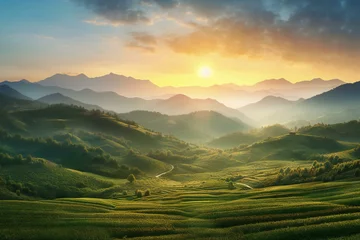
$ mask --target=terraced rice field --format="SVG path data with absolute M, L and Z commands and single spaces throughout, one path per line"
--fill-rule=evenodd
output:
M 199 188 L 184 189 L 178 188 L 165 190 L 148 197 L 137 199 L 132 196 L 120 196 L 116 199 L 60 199 L 49 201 L 1 201 L 0 208 L 0 239 L 137 239 L 247 239 L 264 239 L 269 240 L 294 239 L 360 239 L 360 183 L 354 182 L 334 182 L 330 183 L 316 183 L 248 190 L 206 190 Z

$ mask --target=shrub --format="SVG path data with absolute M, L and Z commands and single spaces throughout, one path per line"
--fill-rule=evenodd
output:
M 236 188 L 233 182 L 231 180 L 228 184 L 228 188 L 231 190 L 237 189 Z
M 150 190 L 146 190 L 144 194 L 144 196 L 150 196 L 151 194 Z
M 355 172 L 355 177 L 360 177 L 360 169 L 357 169 Z
M 16 191 L 17 196 L 20 196 L 20 190 L 18 188 Z
M 127 196 L 128 194 L 126 190 L 124 190 L 122 194 L 124 195 L 122 196 Z
M 134 183 L 132 182 L 136 181 L 136 179 L 134 175 L 135 174 L 130 174 L 127 178 L 127 179 L 130 183 Z
M 0 176 L 0 186 L 3 185 L 7 184 L 6 183 L 4 179 Z
M 139 198 L 142 198 L 143 196 L 143 194 L 141 190 L 137 190 L 137 194 L 135 195 Z

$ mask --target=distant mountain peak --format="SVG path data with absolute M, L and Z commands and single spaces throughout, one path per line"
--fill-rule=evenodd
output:
M 321 78 L 315 78 L 310 81 L 312 82 L 323 82 L 326 81 Z
M 267 96 L 263 98 L 263 100 L 267 100 L 280 99 L 287 100 L 281 97 L 270 95 L 271 96 Z
M 89 78 L 88 77 L 88 76 L 83 73 L 79 74 L 75 77 Z
M 29 83 L 31 82 L 25 79 L 23 79 L 18 82 L 23 83 Z
M 259 82 L 255 84 L 255 86 L 260 87 L 265 87 L 269 88 L 283 86 L 289 86 L 294 84 L 283 78 L 279 78 L 281 79 L 270 79 Z
M 60 93 L 54 93 L 46 96 L 49 97 L 62 97 L 67 98 L 67 97 Z
M 179 100 L 177 101 L 191 100 L 191 98 L 183 94 L 178 94 L 168 99 L 169 100 Z
M 260 102 L 263 101 L 268 101 L 275 102 L 273 101 L 282 102 L 290 102 L 290 101 L 286 99 L 281 97 L 275 96 L 269 95 L 271 96 L 267 96 L 263 98 Z
M 85 92 L 91 93 L 96 92 L 91 89 L 87 88 L 84 89 L 83 89 L 79 92 L 84 92 L 87 93 Z

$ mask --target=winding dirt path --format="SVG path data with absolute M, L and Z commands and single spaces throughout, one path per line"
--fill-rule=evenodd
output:
M 242 183 L 237 183 L 235 184 L 243 186 L 249 189 L 254 189 L 252 187 L 246 184 Z
M 159 178 L 173 171 L 174 169 L 174 167 L 175 166 L 171 165 L 171 169 L 156 176 L 156 178 Z

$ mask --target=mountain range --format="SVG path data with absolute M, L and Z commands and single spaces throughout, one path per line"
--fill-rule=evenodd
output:
M 259 119 L 262 119 L 261 124 L 269 124 L 295 122 L 319 123 L 337 123 L 360 119 L 360 82 L 349 84 L 345 84 L 326 92 L 305 100 L 301 100 L 294 102 L 282 99 L 272 97 L 266 98 L 259 102 L 239 109 L 241 111 L 251 117 Z
M 267 96 L 258 102 L 251 104 L 248 105 L 238 109 L 238 110 L 242 112 L 246 115 L 260 123 L 264 123 L 266 124 L 268 120 L 271 116 L 285 108 L 288 108 L 302 101 L 304 101 L 304 99 L 300 99 L 296 101 L 292 101 L 279 97 L 271 96 Z
M 210 97 L 233 108 L 240 107 L 258 101 L 267 96 L 271 95 L 286 98 L 292 100 L 297 100 L 300 98 L 309 98 L 321 93 L 332 89 L 345 83 L 341 80 L 335 79 L 327 81 L 319 78 L 307 81 L 292 83 L 284 79 L 272 79 L 263 81 L 251 86 L 239 86 L 235 84 L 226 84 L 207 87 L 192 86 L 188 87 L 160 87 L 148 80 L 141 80 L 111 73 L 100 77 L 90 78 L 83 74 L 72 76 L 64 74 L 58 74 L 37 82 L 43 86 L 50 86 L 76 90 L 90 89 L 94 91 L 102 92 L 113 91 L 120 95 L 131 98 L 136 97 L 147 99 L 164 99 L 174 95 L 183 94 L 193 98 L 197 98 L 202 99 Z
M 98 92 L 88 89 L 84 89 L 79 91 L 51 86 L 44 86 L 37 83 L 32 83 L 25 80 L 17 82 L 4 82 L 0 83 L 0 86 L 6 85 L 14 89 L 24 95 L 34 99 L 39 99 L 43 102 L 50 103 L 65 103 L 82 106 L 88 109 L 97 109 L 100 107 L 106 110 L 113 111 L 119 113 L 125 113 L 137 110 L 151 111 L 160 112 L 164 114 L 173 115 L 189 114 L 193 112 L 206 110 L 209 111 L 215 111 L 228 117 L 236 118 L 251 126 L 253 120 L 249 118 L 238 110 L 230 108 L 219 102 L 213 99 L 193 99 L 184 95 L 176 95 L 168 99 L 160 99 L 148 100 L 140 98 L 130 98 L 121 96 L 114 92 Z M 94 105 L 92 107 L 87 105 Z M 59 99 L 61 96 L 61 102 Z
M 346 84 L 339 80 L 325 81 L 321 79 L 300 82 L 294 84 L 284 79 L 277 79 L 267 80 L 250 87 L 231 84 L 220 85 L 207 88 L 198 87 L 178 88 L 160 88 L 148 81 L 144 81 L 118 75 L 112 74 L 97 78 L 89 78 L 85 75 L 71 76 L 59 74 L 35 84 L 25 80 L 14 82 L 3 81 L 0 86 L 7 86 L 15 90 L 26 99 L 37 99 L 48 104 L 59 103 L 64 103 L 82 106 L 87 109 L 102 109 L 119 113 L 126 113 L 134 111 L 141 111 L 158 112 L 168 115 L 184 115 L 200 111 L 213 111 L 232 119 L 238 119 L 243 123 L 250 126 L 269 125 L 278 123 L 285 124 L 305 122 L 310 123 L 324 122 L 333 123 L 352 120 L 358 116 L 360 99 L 360 83 Z M 132 90 L 137 89 L 139 94 L 143 94 L 145 89 L 155 89 L 148 91 L 147 95 L 157 95 L 159 89 L 181 89 L 189 92 L 197 88 L 204 90 L 198 94 L 203 94 L 210 89 L 219 95 L 225 89 L 237 92 L 246 90 L 250 92 L 249 88 L 255 91 L 252 95 L 258 97 L 259 91 L 266 91 L 270 92 L 274 89 L 280 89 L 284 92 L 307 89 L 331 89 L 309 98 L 293 100 L 275 95 L 268 95 L 262 98 L 257 102 L 236 109 L 229 107 L 213 98 L 193 98 L 185 94 L 169 94 L 167 99 L 148 99 L 136 97 L 126 97 L 112 91 L 97 92 L 88 87 L 97 88 L 98 81 L 104 91 L 108 85 L 114 83 L 113 91 L 125 86 L 121 91 L 128 91 L 130 95 Z M 66 86 L 76 86 L 72 89 L 63 88 Z M 84 84 L 89 80 L 89 85 Z

